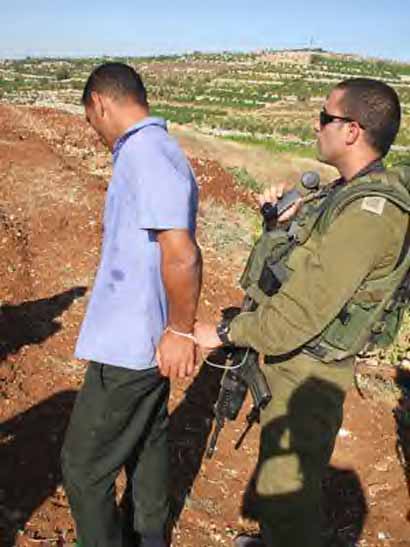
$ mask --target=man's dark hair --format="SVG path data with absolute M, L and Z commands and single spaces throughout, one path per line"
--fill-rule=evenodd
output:
M 141 78 L 134 68 L 123 63 L 115 62 L 109 62 L 101 65 L 94 69 L 87 81 L 85 85 L 82 97 L 82 102 L 85 106 L 90 105 L 92 92 L 95 92 L 107 95 L 116 100 L 127 99 L 131 99 L 142 106 L 147 106 L 147 96 L 145 88 Z
M 401 114 L 400 102 L 397 94 L 393 88 L 381 81 L 367 78 L 353 78 L 340 82 L 335 89 L 339 89 L 344 91 L 344 95 L 341 101 L 341 105 L 344 111 L 344 115 L 358 122 L 365 130 L 365 134 L 368 144 L 374 149 L 380 153 L 382 157 L 386 155 L 395 139 L 400 126 Z

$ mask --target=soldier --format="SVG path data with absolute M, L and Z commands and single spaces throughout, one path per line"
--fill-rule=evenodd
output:
M 398 132 L 401 114 L 399 101 L 394 89 L 379 81 L 359 78 L 342 81 L 330 93 L 315 125 L 319 160 L 337 168 L 342 177 L 322 190 L 310 204 L 296 203 L 286 216 L 296 215 L 290 229 L 292 244 L 285 263 L 286 276 L 274 279 L 279 287 L 273 295 L 257 297 L 257 289 L 252 295 L 259 303 L 255 311 L 243 312 L 230 321 L 223 320 L 218 326 L 198 322 L 195 334 L 198 343 L 205 348 L 215 348 L 222 344 L 253 348 L 265 356 L 262 368 L 272 392 L 272 401 L 262 413 L 259 461 L 254 477 L 255 491 L 251 509 L 261 528 L 261 538 L 240 537 L 235 540 L 238 547 L 320 547 L 324 541 L 321 526 L 321 484 L 342 421 L 345 393 L 352 384 L 354 357 L 375 330 L 375 302 L 385 302 L 392 285 L 386 282 L 401 260 L 408 224 L 408 194 L 401 184 L 389 181 L 382 162 Z M 277 200 L 277 192 L 273 187 L 261 197 L 261 202 Z M 388 193 L 392 187 L 400 198 L 391 200 Z M 386 190 L 386 195 L 374 188 L 375 184 Z

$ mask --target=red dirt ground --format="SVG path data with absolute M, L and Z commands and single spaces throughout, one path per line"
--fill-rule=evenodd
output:
M 109 157 L 82 119 L 47 109 L 32 109 L 0 105 L 0 193 L 0 282 L 2 305 L 0 315 L 0 436 L 1 458 L 0 479 L 0 543 L 2 547 L 63 545 L 74 540 L 75 532 L 61 481 L 59 453 L 64 432 L 76 392 L 81 384 L 85 366 L 72 357 L 74 344 L 83 315 L 98 260 L 101 235 L 101 214 L 109 172 Z M 202 459 L 212 421 L 211 407 L 217 393 L 218 374 L 204 365 L 193 380 L 175 382 L 171 391 L 171 420 L 172 487 L 178 521 L 173 534 L 173 547 L 210 547 L 231 544 L 231 539 L 238 531 L 255 527 L 240 515 L 241 498 L 256 460 L 258 435 L 256 427 L 250 434 L 239 452 L 232 448 L 243 426 L 245 409 L 236 423 L 227 425 L 220 438 L 217 452 L 212 460 Z M 361 399 L 353 388 L 347 399 L 343 433 L 339 438 L 325 486 L 328 531 L 334 545 L 393 546 L 410 546 L 410 526 L 407 517 L 410 501 L 405 479 L 395 453 L 396 434 L 392 408 L 378 400 Z M 238 272 L 230 270 L 227 258 L 210 252 L 205 258 L 205 281 L 199 316 L 209 319 L 217 316 L 221 308 L 240 301 L 240 292 L 235 289 Z M 201 188 L 201 196 L 211 196 L 227 205 L 240 201 L 251 202 L 250 196 L 236 188 L 233 179 L 216 163 L 202 158 L 192 160 Z

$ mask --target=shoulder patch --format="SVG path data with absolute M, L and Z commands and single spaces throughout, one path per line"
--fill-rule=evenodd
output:
M 386 198 L 382 197 L 374 196 L 368 196 L 363 199 L 361 205 L 361 209 L 378 215 L 382 215 L 386 202 Z

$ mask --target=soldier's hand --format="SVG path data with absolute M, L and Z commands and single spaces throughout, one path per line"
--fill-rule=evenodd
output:
M 262 207 L 264 203 L 271 203 L 274 205 L 283 197 L 284 193 L 291 190 L 290 184 L 283 183 L 279 183 L 268 188 L 261 194 L 258 195 L 257 199 L 260 207 Z M 283 214 L 278 217 L 277 222 L 280 223 L 286 222 L 295 216 L 299 210 L 302 203 L 302 199 L 300 198 L 290 207 L 283 212 Z
M 222 345 L 221 341 L 217 333 L 215 324 L 209 323 L 200 322 L 196 322 L 194 328 L 194 336 L 198 345 L 205 349 L 209 350 L 214 349 Z
M 183 378 L 192 375 L 195 367 L 196 357 L 196 350 L 194 341 L 188 338 L 173 333 L 169 331 L 165 331 L 158 345 L 156 353 L 156 359 L 161 375 L 170 378 Z

